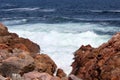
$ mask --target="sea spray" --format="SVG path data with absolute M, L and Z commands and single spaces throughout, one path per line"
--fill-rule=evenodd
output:
M 84 23 L 78 24 L 79 23 L 74 23 L 56 24 L 51 24 L 37 23 L 35 24 L 30 24 L 12 25 L 8 25 L 8 27 L 11 32 L 15 32 L 15 33 L 19 34 L 19 36 L 23 37 L 28 38 L 40 45 L 41 49 L 41 53 L 43 53 L 47 54 L 54 60 L 58 67 L 63 69 L 65 72 L 69 74 L 71 70 L 71 66 L 70 66 L 73 61 L 73 54 L 81 45 L 85 45 L 90 44 L 94 47 L 96 47 L 105 42 L 109 39 L 110 35 L 101 35 L 97 34 L 92 30 L 101 29 L 97 27 L 100 25 L 98 25 L 87 23 L 88 24 Z

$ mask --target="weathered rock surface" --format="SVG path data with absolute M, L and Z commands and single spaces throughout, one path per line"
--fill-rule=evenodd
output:
M 1 75 L 0 76 L 0 80 L 6 80 L 6 78 Z
M 27 53 L 20 53 L 18 56 L 10 57 L 2 61 L 2 63 L 0 67 L 0 73 L 4 76 L 12 76 L 13 73 L 18 73 L 22 75 L 27 72 L 33 71 L 34 69 L 34 60 L 31 56 L 26 54 Z
M 53 60 L 48 56 L 45 54 L 40 54 L 40 48 L 37 44 L 33 42 L 28 39 L 22 38 L 17 35 L 18 34 L 8 32 L 8 29 L 4 25 L 0 23 L 0 75 L 1 73 L 0 79 L 4 80 L 4 77 L 6 77 L 5 80 L 11 80 L 9 79 L 16 80 L 33 80 L 33 79 L 25 79 L 27 78 L 23 76 L 30 75 L 29 77 L 34 77 L 34 79 L 35 80 L 58 80 L 61 78 L 55 77 L 53 76 L 54 72 L 55 72 L 57 67 Z M 40 77 L 39 78 L 39 79 L 36 78 Z M 37 72 L 34 72 L 35 71 Z
M 50 74 L 46 73 L 41 73 L 34 71 L 35 72 L 30 72 L 23 75 L 23 78 L 26 80 L 60 80 L 60 78 L 51 76 Z
M 8 30 L 4 25 L 0 23 L 0 36 L 8 35 L 9 34 Z
M 83 80 L 79 78 L 74 75 L 69 75 L 69 80 Z
M 78 77 L 84 80 L 120 80 L 120 33 L 118 33 L 114 35 L 108 42 L 103 44 L 99 47 L 97 48 L 93 48 L 89 45 L 85 46 L 82 46 L 75 52 L 74 57 L 74 62 L 72 64 L 73 69 L 72 70 L 71 74 L 73 74 Z
M 58 69 L 56 75 L 57 76 L 60 78 L 66 78 L 67 76 L 65 72 L 61 69 Z
M 53 60 L 47 55 L 45 54 L 38 54 L 35 58 L 35 70 L 39 72 L 46 72 L 50 74 L 50 75 L 54 75 L 53 74 L 56 70 L 57 67 Z
M 98 48 L 94 48 L 89 45 L 85 46 L 81 46 L 75 53 L 74 56 L 74 62 L 72 63 L 72 67 L 73 67 L 72 71 L 68 78 L 62 69 L 58 69 L 57 72 L 56 76 L 54 76 L 54 74 L 56 70 L 57 67 L 53 60 L 47 55 L 45 54 L 37 54 L 40 52 L 40 48 L 37 44 L 33 42 L 28 39 L 25 39 L 18 36 L 17 34 L 8 32 L 8 30 L 4 25 L 0 23 L 0 80 L 120 80 L 120 33 L 118 33 L 111 38 L 108 42 L 103 44 L 99 47 Z
M 40 52 L 40 47 L 35 43 L 34 43 L 28 39 L 22 38 L 17 35 L 18 34 L 13 33 L 9 33 L 7 27 L 6 27 L 2 24 L 0 22 L 0 49 L 4 49 L 2 48 L 7 49 L 10 51 L 11 51 L 16 48 L 19 49 L 27 51 L 31 53 L 31 55 L 35 55 L 33 54 L 38 53 Z M 8 48 L 5 48 L 6 47 Z

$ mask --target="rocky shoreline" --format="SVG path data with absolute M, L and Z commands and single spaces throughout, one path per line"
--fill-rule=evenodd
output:
M 72 64 L 73 69 L 71 73 L 72 74 L 73 74 L 78 77 L 83 79 L 84 80 L 120 80 L 120 33 L 116 33 L 107 43 L 104 43 L 100 46 L 98 48 L 94 48 L 89 45 L 85 46 L 82 46 L 75 52 L 74 57 L 74 62 Z
M 99 47 L 98 48 L 94 48 L 89 45 L 85 46 L 84 45 L 79 48 L 74 54 L 74 61 L 72 64 L 72 70 L 69 76 L 68 77 L 62 69 L 58 69 L 57 66 L 53 60 L 46 54 L 41 54 L 40 52 L 40 48 L 37 44 L 33 42 L 28 39 L 23 38 L 19 37 L 16 33 L 12 33 L 8 32 L 8 29 L 4 25 L 0 23 L 0 80 L 120 80 L 120 33 L 116 33 L 108 42 L 103 44 Z
M 53 60 L 46 54 L 40 54 L 40 48 L 37 44 L 33 42 L 28 39 L 23 38 L 19 37 L 16 33 L 12 33 L 8 32 L 8 29 L 4 25 L 0 23 L 0 80 L 60 80 L 60 78 L 66 77 L 66 75 L 61 68 L 57 70 L 57 67 Z M 54 76 L 56 70 L 58 71 L 57 72 L 56 76 Z

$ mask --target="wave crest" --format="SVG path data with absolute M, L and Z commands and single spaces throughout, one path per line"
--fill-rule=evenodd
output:
M 17 8 L 7 9 L 3 9 L 0 11 L 34 11 L 47 12 L 54 12 L 56 10 L 54 9 L 42 9 L 38 7 L 33 7 L 35 8 Z
M 90 12 L 99 13 L 120 13 L 120 10 L 89 10 Z

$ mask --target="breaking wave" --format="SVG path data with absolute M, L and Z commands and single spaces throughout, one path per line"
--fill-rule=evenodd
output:
M 75 23 L 71 23 L 55 24 L 50 24 L 39 23 L 35 24 L 30 24 L 14 25 L 11 26 L 9 24 L 8 27 L 11 32 L 15 32 L 15 33 L 19 34 L 19 36 L 23 37 L 28 38 L 40 45 L 41 49 L 41 53 L 45 53 L 49 55 L 55 62 L 58 66 L 60 68 L 64 69 L 65 72 L 70 73 L 71 69 L 70 65 L 71 65 L 72 60 L 74 51 L 78 49 L 81 45 L 85 45 L 90 44 L 94 47 L 96 47 L 105 42 L 110 38 L 110 35 L 105 34 L 103 35 L 96 34 L 93 30 L 98 29 L 98 30 L 100 29 L 101 30 L 103 28 L 98 28 L 99 25 L 92 24 L 88 23 L 78 23 L 80 24 Z

